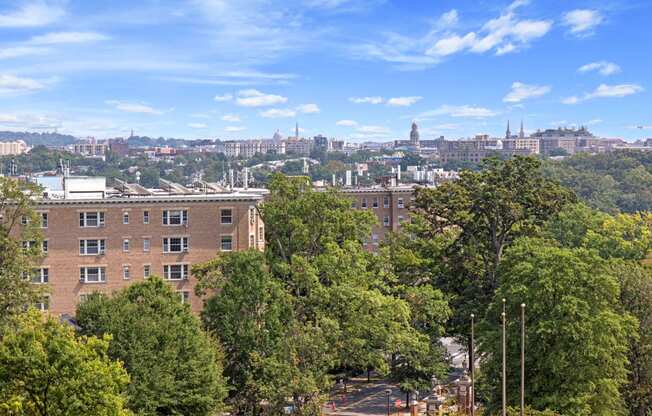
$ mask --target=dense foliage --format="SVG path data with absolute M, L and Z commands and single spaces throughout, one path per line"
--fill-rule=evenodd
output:
M 110 337 L 77 337 L 72 326 L 60 323 L 53 318 L 43 318 L 39 312 L 32 310 L 21 316 L 12 318 L 9 331 L 0 339 L 0 414 L 22 416 L 73 416 L 78 415 L 121 416 L 132 414 L 125 409 L 124 390 L 129 381 L 129 377 L 120 362 L 111 361 L 107 353 Z
M 127 404 L 135 413 L 145 415 L 164 415 L 177 414 L 210 415 L 221 409 L 223 399 L 226 393 L 225 382 L 222 376 L 221 354 L 215 342 L 202 331 L 198 320 L 191 312 L 188 306 L 181 303 L 178 296 L 165 281 L 153 277 L 144 282 L 135 284 L 109 298 L 99 294 L 93 295 L 78 307 L 77 320 L 84 334 L 103 336 L 107 334 L 112 335 L 108 351 L 110 357 L 123 362 L 131 378 L 127 391 Z

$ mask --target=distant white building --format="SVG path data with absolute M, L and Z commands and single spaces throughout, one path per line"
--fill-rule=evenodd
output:
M 17 155 L 23 154 L 27 152 L 28 148 L 25 142 L 21 140 L 10 142 L 0 142 L 0 156 Z

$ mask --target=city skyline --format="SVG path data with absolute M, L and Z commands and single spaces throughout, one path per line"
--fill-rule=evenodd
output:
M 288 2 L 195 0 L 184 2 L 143 2 L 136 6 L 124 1 L 105 5 L 94 2 L 56 1 L 0 2 L 0 130 L 52 131 L 99 138 L 129 135 L 131 128 L 138 135 L 190 138 L 232 139 L 270 137 L 278 128 L 284 136 L 293 135 L 297 120 L 306 136 L 321 134 L 353 141 L 407 139 L 411 120 L 417 120 L 422 139 L 443 135 L 452 139 L 483 133 L 502 137 L 508 119 L 514 127 L 524 119 L 526 130 L 585 125 L 598 135 L 633 140 L 652 136 L 652 120 L 646 110 L 649 95 L 650 61 L 641 42 L 652 33 L 646 25 L 651 9 L 645 2 L 599 1 L 574 1 L 552 6 L 542 1 L 482 2 L 482 8 L 470 1 L 410 2 L 371 0 L 296 0 Z

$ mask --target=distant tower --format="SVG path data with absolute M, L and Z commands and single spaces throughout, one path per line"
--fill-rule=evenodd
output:
M 298 141 L 299 137 L 299 128 L 298 121 L 295 126 L 295 137 Z
M 419 136 L 418 127 L 416 123 L 417 122 L 413 122 L 411 127 L 410 138 L 410 145 L 415 147 L 419 146 Z
M 521 122 L 519 134 L 519 138 L 522 139 L 525 137 L 524 131 L 523 120 L 521 120 Z
M 130 137 L 130 139 L 134 137 L 134 132 L 132 128 L 130 134 L 129 139 Z
M 505 137 L 506 139 L 510 139 L 511 138 L 510 123 L 508 119 L 507 126 Z

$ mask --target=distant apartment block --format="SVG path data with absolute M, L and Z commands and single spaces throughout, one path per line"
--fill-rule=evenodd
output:
M 94 138 L 89 138 L 73 144 L 73 153 L 76 154 L 88 157 L 98 157 L 103 158 L 108 150 L 108 144 L 104 141 L 97 140 Z
M 0 156 L 19 155 L 26 153 L 28 151 L 28 147 L 25 142 L 21 140 L 9 142 L 0 142 Z
M 286 153 L 286 145 L 284 140 L 272 140 L 266 139 L 264 140 L 251 140 L 229 141 L 219 143 L 217 147 L 217 152 L 223 154 L 229 158 L 250 158 L 257 154 L 277 154 L 281 155 Z
M 414 201 L 414 197 L 415 185 L 400 185 L 398 186 L 379 186 L 355 188 L 342 188 L 342 193 L 352 201 L 352 209 L 368 210 L 374 214 L 378 220 L 365 244 L 365 248 L 369 250 L 376 250 L 389 232 L 395 232 L 399 230 L 402 224 L 410 220 L 410 208 Z
M 71 177 L 41 177 L 36 179 L 47 191 L 38 201 L 36 209 L 41 218 L 41 227 L 45 238 L 44 257 L 32 276 L 32 283 L 47 286 L 49 293 L 39 306 L 55 314 L 73 314 L 79 301 L 93 292 L 111 293 L 154 275 L 162 277 L 179 295 L 180 301 L 189 303 L 193 311 L 199 312 L 203 303 L 194 293 L 195 282 L 191 270 L 193 265 L 210 260 L 222 252 L 264 248 L 264 226 L 256 208 L 264 196 L 265 190 L 226 190 L 217 184 L 201 182 L 190 188 L 163 180 L 157 189 L 148 189 L 136 184 L 119 183 L 113 188 L 105 187 L 105 178 Z

